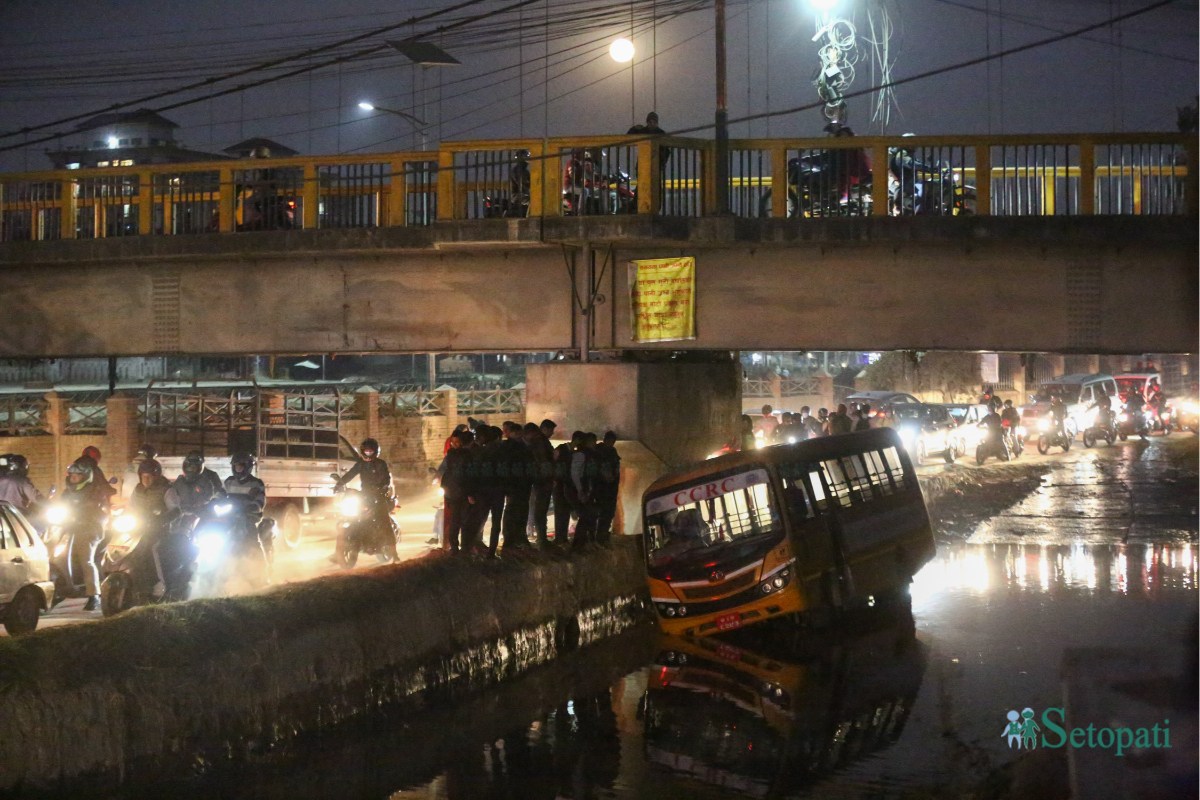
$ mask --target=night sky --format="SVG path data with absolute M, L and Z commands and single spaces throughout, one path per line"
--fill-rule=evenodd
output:
M 620 133 L 655 108 L 668 132 L 712 123 L 714 103 L 713 7 L 681 0 L 644 0 L 606 5 L 602 1 L 548 0 L 438 34 L 435 27 L 510 5 L 491 0 L 334 51 L 338 55 L 418 33 L 440 43 L 463 63 L 457 67 L 413 68 L 391 49 L 298 77 L 162 113 L 180 124 L 176 139 L 188 148 L 214 152 L 250 136 L 266 136 L 304 153 L 353 153 L 415 148 L 421 143 L 401 117 L 362 112 L 355 105 L 363 99 L 414 114 L 432 123 L 427 141 Z M 450 7 L 451 2 L 398 3 L 381 0 L 294 0 L 285 4 L 236 1 L 116 0 L 100 3 L 77 0 L 0 1 L 0 133 L 6 133 L 250 66 Z M 871 98 L 850 99 L 850 123 L 857 131 L 925 134 L 1175 130 L 1176 107 L 1194 102 L 1197 94 L 1197 5 L 1175 2 L 1130 20 L 1069 40 L 897 88 L 887 124 L 871 119 Z M 886 41 L 894 79 L 984 56 L 1146 7 L 1153 0 L 841 0 L 839 14 L 857 25 L 861 48 L 852 92 L 873 85 L 868 9 L 895 27 Z M 729 1 L 728 6 L 728 97 L 730 118 L 795 108 L 818 100 L 811 81 L 817 63 L 814 12 L 803 0 Z M 820 136 L 824 121 L 817 109 L 732 125 L 731 136 Z M 45 169 L 51 142 L 0 153 L 0 170 Z M 635 19 L 636 67 L 616 65 L 605 53 L 612 37 L 629 33 L 631 13 Z M 553 39 L 549 69 L 543 58 L 547 17 Z M 198 94 L 192 93 L 138 104 L 153 108 Z M 72 130 L 73 122 L 27 136 Z M 217 87 L 253 82 L 262 72 Z M 7 136 L 0 147 L 22 143 L 23 137 Z

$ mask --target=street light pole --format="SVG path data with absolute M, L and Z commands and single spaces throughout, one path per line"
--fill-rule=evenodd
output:
M 729 213 L 729 203 L 728 188 L 729 181 L 728 166 L 728 120 L 726 94 L 726 51 L 725 0 L 715 0 L 716 78 L 716 106 L 715 123 L 716 129 L 715 166 L 714 175 L 716 184 L 715 188 L 716 214 L 725 215 Z
M 425 133 L 428 123 L 409 113 L 395 109 L 380 107 L 366 101 L 358 103 L 358 106 L 361 110 L 371 112 L 380 112 L 394 115 L 402 118 L 414 126 L 414 132 L 420 135 L 421 139 L 421 149 L 425 150 L 427 137 Z

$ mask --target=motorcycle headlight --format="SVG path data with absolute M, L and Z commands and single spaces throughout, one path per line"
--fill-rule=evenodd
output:
M 228 547 L 228 537 L 222 532 L 211 530 L 203 530 L 196 535 L 194 542 L 197 553 L 197 561 L 203 566 L 209 566 L 218 562 Z
M 1016 430 L 1019 435 L 1023 437 L 1026 435 L 1027 431 L 1024 426 L 1018 426 Z
M 1088 427 L 1096 425 L 1098 418 L 1098 409 L 1092 409 L 1086 413 L 1085 420 Z
M 67 521 L 70 515 L 69 510 L 64 504 L 54 504 L 49 507 L 46 512 L 46 520 L 52 525 L 61 525 Z
M 1118 421 L 1122 423 L 1128 422 L 1130 418 L 1129 413 L 1123 412 L 1118 416 Z
M 1038 421 L 1038 430 L 1042 432 L 1047 432 L 1050 428 L 1050 423 L 1049 419 L 1044 418 Z
M 55 558 L 59 558 L 63 556 L 66 552 L 67 547 L 65 542 L 60 542 L 54 547 L 53 555 Z
M 339 504 L 339 512 L 343 517 L 350 518 L 355 518 L 360 514 L 362 506 L 359 496 L 350 495 L 342 498 Z
M 122 514 L 115 517 L 112 524 L 113 530 L 120 534 L 128 534 L 137 528 L 138 521 L 134 515 L 128 514 Z
M 213 509 L 214 513 L 218 516 L 223 516 L 229 513 L 233 507 L 231 503 L 222 503 L 214 506 Z

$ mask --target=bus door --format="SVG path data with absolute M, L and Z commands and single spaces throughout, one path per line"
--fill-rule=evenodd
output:
M 819 605 L 829 601 L 829 583 L 833 574 L 840 569 L 841 554 L 835 544 L 829 513 L 823 510 L 828 506 L 827 497 L 820 475 L 820 465 L 794 462 L 781 464 L 779 468 L 785 505 L 800 579 L 811 604 Z

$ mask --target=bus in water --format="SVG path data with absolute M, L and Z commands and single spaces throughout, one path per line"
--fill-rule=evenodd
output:
M 904 596 L 914 574 L 934 556 L 935 546 L 926 506 L 910 459 L 894 429 L 884 428 L 726 454 L 660 478 L 643 493 L 645 552 L 648 588 L 660 630 L 680 636 L 704 636 L 782 617 L 810 616 Z

